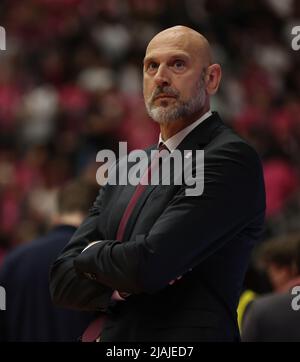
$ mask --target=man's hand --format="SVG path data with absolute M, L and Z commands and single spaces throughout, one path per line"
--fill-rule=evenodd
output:
M 173 285 L 176 281 L 181 279 L 183 277 L 181 276 L 177 277 L 176 279 L 169 282 L 169 285 Z
M 181 279 L 182 277 L 182 275 L 173 280 L 169 282 L 169 285 L 173 285 L 176 281 Z M 190 273 L 192 270 L 192 268 L 190 268 L 189 271 Z
M 131 293 L 122 292 L 118 292 L 116 289 L 112 295 L 111 299 L 115 301 L 124 301 L 130 294 Z
M 130 294 L 131 293 L 121 292 L 118 291 L 116 289 L 112 295 L 111 299 L 115 301 L 125 301 L 126 299 Z M 174 284 L 176 281 L 181 279 L 182 277 L 181 275 L 174 280 L 170 281 L 169 284 L 170 285 Z

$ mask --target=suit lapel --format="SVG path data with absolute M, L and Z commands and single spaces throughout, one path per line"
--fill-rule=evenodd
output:
M 179 145 L 177 148 L 183 152 L 185 150 L 196 150 L 196 149 L 200 150 L 204 148 L 211 140 L 214 136 L 215 131 L 222 125 L 224 126 L 224 124 L 221 120 L 217 112 L 212 112 L 212 115 L 201 123 L 189 133 Z
M 193 130 L 181 143 L 177 148 L 182 151 L 182 153 L 186 150 L 200 150 L 204 148 L 210 141 L 213 137 L 215 130 L 220 127 L 223 123 L 216 112 L 213 112 L 212 116 L 207 119 Z M 137 219 L 141 211 L 150 195 L 158 185 L 148 185 L 145 189 L 143 193 L 140 197 L 127 223 L 124 235 L 124 240 L 130 240 L 130 237 Z M 135 187 L 133 186 L 126 186 L 121 196 L 121 197 L 127 200 L 126 206 L 134 193 Z M 148 157 L 150 157 L 151 150 L 155 149 L 155 146 L 148 150 Z M 170 179 L 173 180 L 173 175 L 174 171 L 171 167 L 171 175 Z M 121 220 L 123 213 L 120 215 L 119 222 Z M 118 226 L 117 224 L 116 226 L 115 234 L 117 230 Z M 164 162 L 168 161 L 165 158 Z M 189 161 L 192 162 L 192 159 Z

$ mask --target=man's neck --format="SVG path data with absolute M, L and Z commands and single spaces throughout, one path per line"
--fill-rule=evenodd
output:
M 209 108 L 209 106 L 204 108 L 201 112 L 195 114 L 191 117 L 188 119 L 179 119 L 175 121 L 160 124 L 160 131 L 162 140 L 165 141 L 167 140 L 179 132 L 183 129 L 188 126 L 194 122 L 207 112 L 208 112 Z

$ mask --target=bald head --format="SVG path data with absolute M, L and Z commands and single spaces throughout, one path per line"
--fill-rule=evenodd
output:
M 200 59 L 202 64 L 207 67 L 212 63 L 212 55 L 211 48 L 207 39 L 203 35 L 196 31 L 188 27 L 179 25 L 164 30 L 159 33 L 153 37 L 151 41 L 150 41 L 146 50 L 146 55 L 159 48 L 164 48 L 175 46 L 179 48 L 184 51 L 186 51 L 192 56 Z

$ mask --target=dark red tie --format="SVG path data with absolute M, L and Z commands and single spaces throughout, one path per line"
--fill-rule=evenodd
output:
M 165 150 L 169 151 L 167 147 L 162 143 L 161 143 L 151 162 L 136 188 L 126 208 L 119 225 L 116 239 L 123 242 L 124 233 L 129 219 L 139 199 L 143 193 L 147 186 L 147 180 L 149 183 L 151 179 L 151 175 L 159 166 L 159 156 L 166 156 L 168 153 L 161 153 L 161 151 Z M 106 315 L 104 314 L 92 322 L 91 322 L 83 334 L 81 338 L 82 342 L 95 342 L 101 335 L 104 323 L 106 319 Z
M 159 158 L 162 150 L 169 150 L 163 143 L 161 143 L 158 150 L 155 154 L 151 162 L 136 188 L 134 193 L 131 198 L 123 215 L 118 228 L 116 240 L 123 241 L 123 238 L 127 223 L 139 199 L 143 193 L 147 186 L 147 180 L 149 183 L 151 179 L 151 175 L 159 166 Z

